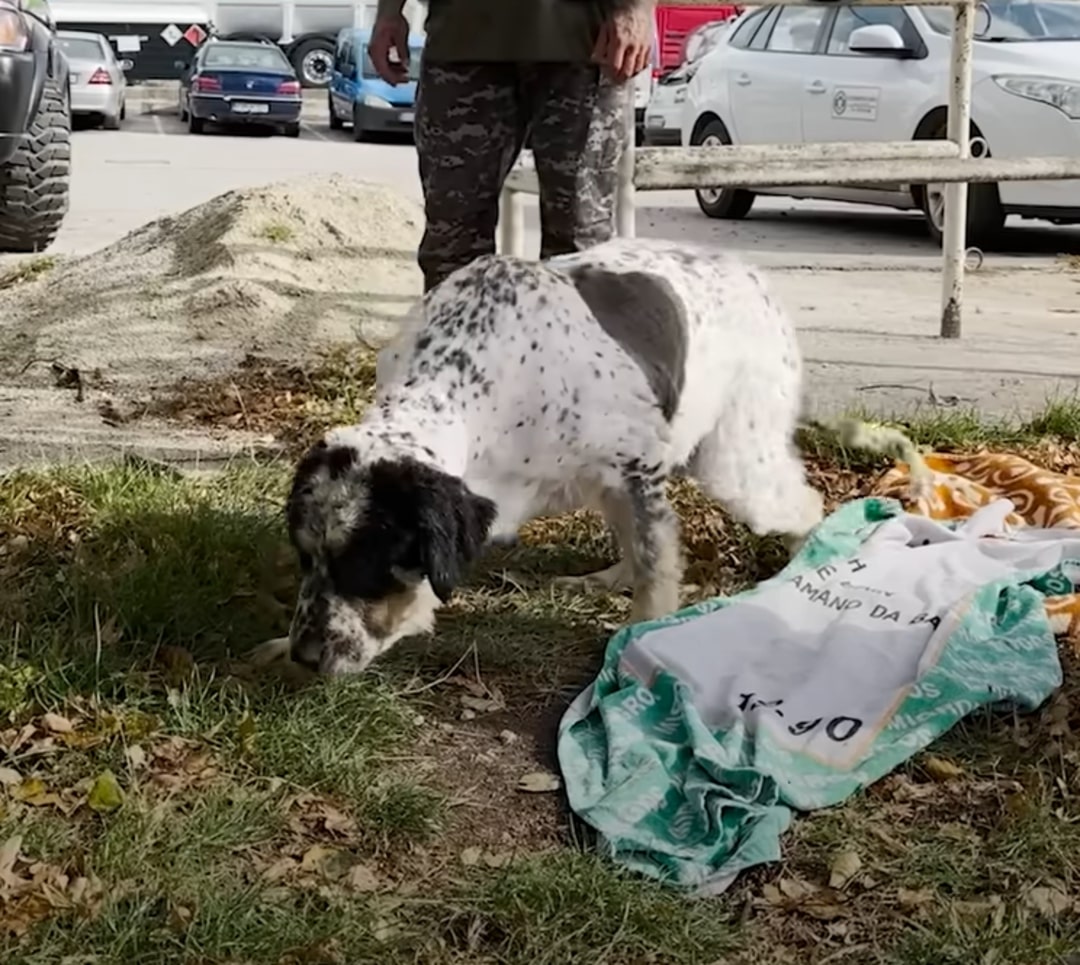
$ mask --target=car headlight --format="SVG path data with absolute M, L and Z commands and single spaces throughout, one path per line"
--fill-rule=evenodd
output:
M 1080 119 L 1080 83 L 1044 77 L 999 75 L 992 78 L 1002 89 L 1012 94 L 1056 107 L 1072 119 Z
M 16 10 L 0 7 L 0 50 L 24 51 L 28 47 L 30 35 L 27 25 L 22 15 Z
M 385 99 L 368 93 L 363 100 L 363 104 L 368 107 L 382 109 L 389 109 L 391 106 L 389 102 Z

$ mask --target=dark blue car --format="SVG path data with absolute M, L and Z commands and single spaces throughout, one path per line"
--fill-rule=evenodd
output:
M 207 123 L 232 124 L 252 124 L 279 128 L 289 137 L 299 137 L 302 105 L 301 85 L 292 66 L 279 48 L 272 43 L 225 41 L 211 39 L 198 49 L 191 64 L 181 64 L 180 109 L 181 120 L 187 121 L 190 133 L 203 133 Z

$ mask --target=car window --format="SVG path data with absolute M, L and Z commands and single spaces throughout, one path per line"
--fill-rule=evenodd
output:
M 824 6 L 812 7 L 784 6 L 777 18 L 765 48 L 770 51 L 779 52 L 809 53 L 813 52 L 820 29 L 829 10 Z
M 353 45 L 351 40 L 346 40 L 339 48 L 335 68 L 340 73 L 347 75 L 352 74 L 353 60 Z
M 775 24 L 777 17 L 782 11 L 784 7 L 773 7 L 766 16 L 765 21 L 755 33 L 749 45 L 748 49 L 758 51 L 764 50 L 774 24 Z
M 95 39 L 87 38 L 59 37 L 58 42 L 65 55 L 70 59 L 85 60 L 102 60 L 105 54 L 99 42 Z
M 770 8 L 762 8 L 751 13 L 742 20 L 735 28 L 728 42 L 729 46 L 744 49 L 748 47 L 753 39 L 755 34 L 770 12 Z
M 838 8 L 827 46 L 827 53 L 831 55 L 844 55 L 850 53 L 849 42 L 851 33 L 858 28 L 869 25 L 889 25 L 896 29 L 908 47 L 913 48 L 919 45 L 919 36 L 913 23 L 901 7 L 895 6 L 855 5 Z
M 203 62 L 207 68 L 228 68 L 272 70 L 277 71 L 290 67 L 278 48 L 267 45 L 237 46 L 218 45 L 209 49 Z
M 420 72 L 421 49 L 412 48 L 410 54 L 408 68 L 408 79 L 411 81 L 418 81 Z M 373 63 L 365 50 L 363 58 L 363 77 L 367 79 L 377 79 L 378 75 Z

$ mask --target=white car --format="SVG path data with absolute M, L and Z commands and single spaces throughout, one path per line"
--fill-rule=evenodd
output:
M 702 145 L 904 140 L 944 137 L 950 69 L 952 8 L 848 3 L 765 7 L 749 13 L 706 55 L 689 85 L 681 126 L 683 144 Z M 1080 4 L 1074 0 L 991 0 L 978 6 L 973 76 L 972 153 L 1008 157 L 1074 155 L 1080 152 Z M 972 184 L 969 196 L 968 243 L 985 246 L 993 244 L 1009 214 L 1064 224 L 1080 224 L 1080 180 Z M 760 193 L 877 204 L 924 211 L 930 235 L 940 239 L 943 228 L 943 186 L 894 184 L 772 189 Z M 751 210 L 755 194 L 740 188 L 696 191 L 699 207 L 712 218 L 742 218 Z
M 683 63 L 657 78 L 653 86 L 652 94 L 643 112 L 643 143 L 650 146 L 678 146 L 681 142 L 681 123 L 689 84 L 702 58 L 730 28 L 733 20 L 706 22 L 691 32 L 686 41 L 686 58 Z
M 71 107 L 74 116 L 93 116 L 107 130 L 118 130 L 126 115 L 126 79 L 123 65 L 116 56 L 107 38 L 99 33 L 68 31 L 58 31 L 57 36 L 59 45 L 69 63 Z

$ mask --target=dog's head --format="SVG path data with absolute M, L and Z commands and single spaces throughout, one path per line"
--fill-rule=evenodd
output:
M 497 510 L 494 503 L 471 492 L 460 479 L 409 457 L 365 461 L 354 447 L 321 443 L 308 452 L 297 468 L 287 506 L 288 529 L 301 564 L 302 582 L 290 633 L 290 651 L 293 661 L 325 673 L 358 672 L 403 637 L 431 631 L 437 607 L 445 603 L 482 547 Z

